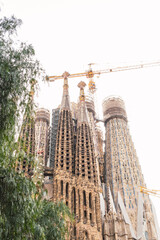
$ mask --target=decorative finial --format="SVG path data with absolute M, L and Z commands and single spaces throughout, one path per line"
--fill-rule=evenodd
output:
M 64 80 L 64 87 L 63 85 L 64 90 L 67 90 L 68 88 L 68 77 L 70 74 L 69 73 L 65 71 L 62 76 L 63 76 Z
M 80 83 L 79 81 L 78 87 L 81 89 L 85 87 L 86 85 L 86 83 L 82 81 Z
M 78 84 L 78 86 L 80 89 L 80 101 L 85 101 L 84 88 L 86 85 L 86 83 L 82 81 Z
M 68 81 L 68 76 L 71 75 L 67 72 L 64 72 L 62 76 L 63 76 L 64 79 L 63 92 L 62 100 L 61 105 L 61 109 L 68 109 L 69 111 L 70 107 L 69 95 L 68 88 L 69 88 Z

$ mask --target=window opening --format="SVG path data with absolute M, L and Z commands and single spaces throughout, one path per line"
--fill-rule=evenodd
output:
M 83 192 L 83 203 L 85 207 L 86 205 L 86 194 L 84 190 Z
M 63 181 L 61 181 L 61 195 L 63 195 Z

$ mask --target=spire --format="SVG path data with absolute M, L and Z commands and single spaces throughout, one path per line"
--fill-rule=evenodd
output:
M 73 151 L 74 143 L 73 145 L 74 139 L 72 116 L 70 108 L 70 103 L 68 89 L 68 79 L 69 73 L 65 72 L 63 75 L 64 78 L 63 93 L 62 101 L 61 106 L 61 111 L 59 117 L 57 135 L 56 140 L 56 144 L 55 159 L 54 164 L 55 168 L 59 168 L 62 170 L 67 171 L 71 173 L 74 173 L 74 155 Z
M 68 72 L 64 72 L 63 75 L 64 79 L 63 92 L 62 100 L 61 105 L 61 110 L 70 110 L 70 103 L 69 94 L 68 87 L 69 89 L 68 82 L 68 78 L 69 74 Z
M 81 81 L 78 85 L 78 86 L 80 89 L 79 105 L 78 118 L 78 124 L 82 123 L 86 123 L 84 122 L 88 123 L 87 108 L 86 110 L 85 101 L 84 87 L 86 86 L 85 82 Z
M 78 85 L 80 89 L 80 93 L 78 111 L 78 121 L 77 134 L 76 155 L 76 169 L 75 171 L 77 176 L 79 176 L 83 177 L 88 181 L 92 182 L 96 185 L 98 181 L 97 172 L 97 168 L 96 164 L 95 159 L 94 149 L 92 136 L 88 121 L 87 111 L 85 103 L 84 87 L 87 85 L 85 83 L 81 81 Z
M 111 192 L 109 184 L 107 184 L 107 211 L 109 212 L 116 213 L 116 211 L 114 203 Z

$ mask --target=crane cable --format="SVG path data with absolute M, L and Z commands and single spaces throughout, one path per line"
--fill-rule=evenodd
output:
M 160 190 L 147 189 L 147 188 L 140 186 L 140 192 L 148 195 L 155 196 L 159 198 L 160 198 Z

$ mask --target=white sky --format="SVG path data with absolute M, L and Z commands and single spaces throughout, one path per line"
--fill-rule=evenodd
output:
M 22 19 L 23 24 L 19 32 L 19 38 L 24 41 L 32 44 L 36 51 L 36 56 L 40 61 L 46 71 L 46 75 L 54 75 L 61 74 L 65 71 L 72 73 L 83 72 L 88 69 L 87 63 L 96 63 L 92 69 L 105 69 L 109 66 L 117 66 L 128 65 L 142 61 L 149 62 L 160 60 L 160 36 L 159 32 L 160 16 L 159 10 L 160 4 L 160 0 L 70 0 L 0 0 L 1 11 L 0 15 L 10 16 L 13 14 L 17 17 Z M 160 189 L 160 114 L 160 95 L 159 91 L 160 71 L 160 67 L 153 67 L 142 69 L 101 75 L 96 82 L 98 88 L 97 93 L 98 108 L 102 113 L 101 106 L 102 100 L 109 95 L 117 95 L 122 97 L 125 102 L 129 123 L 130 132 L 135 145 L 146 183 L 148 188 L 153 189 Z M 63 81 L 58 81 L 53 83 L 43 85 L 38 100 L 40 107 L 45 107 L 51 110 L 59 105 L 61 101 Z M 79 90 L 77 85 L 80 80 L 88 81 L 85 78 L 69 79 L 70 93 L 70 97 L 71 101 L 76 101 L 79 94 Z M 160 199 L 152 196 L 152 200 L 155 206 L 158 218 L 160 223 Z

